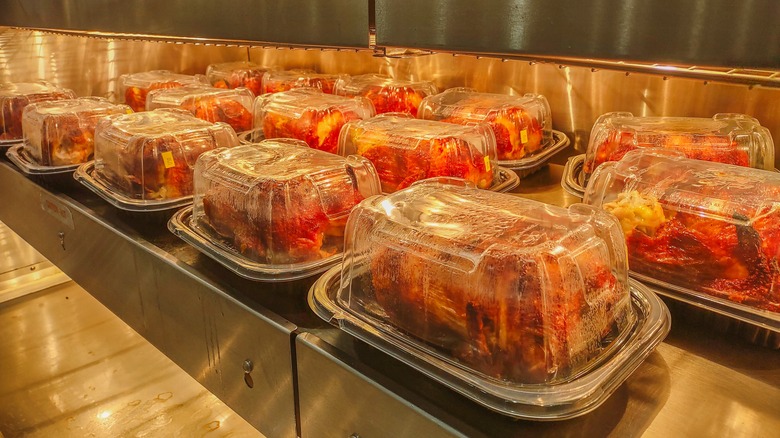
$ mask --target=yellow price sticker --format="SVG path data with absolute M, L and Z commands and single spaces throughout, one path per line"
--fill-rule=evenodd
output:
M 521 142 L 522 143 L 524 144 L 528 142 L 528 134 L 527 129 L 524 129 L 520 132 Z
M 484 158 L 484 162 L 486 170 L 486 171 L 490 171 L 491 169 L 491 165 L 490 160 L 488 156 L 485 156 Z
M 164 152 L 162 152 L 161 156 L 162 156 L 164 167 L 167 169 L 174 167 L 175 167 L 175 163 L 174 158 L 172 152 L 168 151 Z

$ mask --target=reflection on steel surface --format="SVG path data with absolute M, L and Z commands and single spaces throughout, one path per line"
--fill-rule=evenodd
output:
M 70 280 L 65 274 L 47 260 L 31 246 L 4 224 L 0 221 L 0 303 L 12 300 Z
M 2 274 L 0 274 L 0 303 L 10 301 L 23 296 L 37 292 L 50 287 L 70 281 L 70 279 L 60 270 L 49 262 L 45 261 Z
M 509 53 L 613 59 L 641 60 L 647 62 L 674 62 L 692 64 L 757 66 L 780 67 L 780 34 L 773 29 L 780 9 L 778 2 L 766 1 L 736 2 L 725 0 L 691 1 L 684 2 L 591 0 L 583 1 L 557 0 L 493 0 L 477 3 L 472 0 L 450 0 L 443 2 L 408 0 L 376 0 L 376 43 L 382 45 L 467 52 Z
M 551 104 L 553 128 L 568 134 L 574 147 L 567 154 L 584 153 L 593 122 L 602 114 L 612 111 L 628 111 L 640 116 L 676 116 L 709 117 L 718 112 L 734 112 L 752 115 L 771 131 L 775 139 L 780 139 L 780 88 L 742 85 L 720 81 L 719 76 L 735 76 L 739 71 L 719 72 L 709 81 L 675 77 L 673 70 L 668 76 L 622 71 L 620 63 L 613 63 L 610 70 L 595 70 L 582 66 L 446 54 L 442 53 L 404 58 L 374 57 L 371 50 L 319 50 L 223 47 L 148 41 L 114 40 L 50 34 L 0 27 L 0 82 L 47 78 L 76 91 L 79 96 L 96 95 L 119 101 L 117 77 L 123 73 L 165 68 L 187 74 L 204 73 L 208 64 L 236 60 L 250 60 L 264 66 L 283 68 L 311 68 L 327 73 L 359 74 L 377 72 L 404 79 L 431 80 L 441 89 L 460 86 L 472 87 L 480 91 L 513 94 L 532 92 L 544 95 Z M 769 74 L 752 72 L 758 77 L 778 78 Z M 566 157 L 558 157 L 559 164 Z
M 46 261 L 44 257 L 28 244 L 12 230 L 0 221 L 0 275 L 22 268 Z
M 73 283 L 45 290 L 30 298 L 0 304 L 0 361 L 4 370 L 0 375 L 0 435 L 17 436 L 201 436 L 208 434 L 250 437 L 262 436 L 247 423 L 110 312 L 82 289 Z
M 44 79 L 63 86 L 70 87 L 80 96 L 96 95 L 115 101 L 121 100 L 118 78 L 121 74 L 157 69 L 167 69 L 187 74 L 204 73 L 208 63 L 246 58 L 247 49 L 208 46 L 122 40 L 112 40 L 59 35 L 12 29 L 0 28 L 0 82 L 20 82 L 38 79 Z
M 283 2 L 272 0 L 235 0 L 226 5 L 221 2 L 184 0 L 137 0 L 128 2 L 102 1 L 83 2 L 27 0 L 4 2 L 0 22 L 4 25 L 34 28 L 65 29 L 80 31 L 159 36 L 279 42 L 304 45 L 321 44 L 332 46 L 361 47 L 368 45 L 368 2 L 364 0 L 287 0 Z

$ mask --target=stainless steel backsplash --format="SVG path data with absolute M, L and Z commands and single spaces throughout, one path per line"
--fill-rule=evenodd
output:
M 203 44 L 96 38 L 48 33 L 0 27 L 0 82 L 44 79 L 72 89 L 79 95 L 96 95 L 118 100 L 118 78 L 121 74 L 156 69 L 167 69 L 187 74 L 204 73 L 209 63 L 248 59 L 260 64 L 282 68 L 310 68 L 324 72 L 342 72 L 352 74 L 380 72 L 398 77 L 431 80 L 441 89 L 465 85 L 481 91 L 515 94 L 538 93 L 546 96 L 550 103 L 554 128 L 567 133 L 573 140 L 574 148 L 569 154 L 579 153 L 585 150 L 592 125 L 599 115 L 612 111 L 629 111 L 636 115 L 659 116 L 690 116 L 709 117 L 718 112 L 734 112 L 752 115 L 771 130 L 776 143 L 780 145 L 780 88 L 761 87 L 610 70 L 598 70 L 582 67 L 447 54 L 436 54 L 399 58 L 376 57 L 370 50 L 302 49 L 218 46 Z

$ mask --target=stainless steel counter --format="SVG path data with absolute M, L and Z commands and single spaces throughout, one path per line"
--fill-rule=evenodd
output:
M 673 305 L 673 327 L 669 337 L 597 411 L 569 421 L 544 423 L 512 420 L 481 407 L 415 371 L 404 364 L 319 320 L 306 306 L 306 293 L 312 280 L 273 284 L 245 281 L 178 240 L 165 229 L 166 215 L 141 216 L 121 213 L 80 187 L 48 190 L 23 176 L 8 163 L 0 163 L 0 185 L 4 186 L 0 219 L 189 373 L 267 436 L 329 436 L 520 436 L 530 434 L 556 436 L 773 436 L 780 428 L 780 351 L 753 344 L 721 327 L 722 322 L 698 315 L 691 309 Z M 563 206 L 579 201 L 559 188 L 562 166 L 550 165 L 523 181 L 515 194 Z M 253 362 L 249 389 L 243 370 L 245 358 Z

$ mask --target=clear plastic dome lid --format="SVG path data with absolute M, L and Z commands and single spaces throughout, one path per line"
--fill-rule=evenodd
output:
M 223 242 L 230 253 L 267 265 L 286 265 L 290 269 L 305 269 L 305 264 L 328 258 L 342 252 L 344 227 L 351 209 L 365 198 L 379 193 L 379 182 L 370 162 L 358 156 L 342 157 L 311 149 L 302 141 L 291 139 L 274 139 L 228 149 L 210 151 L 199 157 L 195 172 L 195 194 L 191 225 L 216 241 Z
M 94 130 L 100 118 L 111 115 L 133 113 L 127 105 L 114 104 L 106 99 L 97 97 L 83 97 L 74 99 L 44 101 L 28 105 L 24 110 L 22 122 L 25 141 L 25 149 L 38 164 L 49 166 L 63 166 L 84 163 L 92 159 L 94 151 Z
M 332 153 L 337 153 L 339 132 L 348 121 L 370 118 L 375 114 L 372 103 L 363 97 L 350 98 L 326 94 L 314 89 L 299 88 L 288 91 L 263 95 L 256 98 L 254 106 L 255 128 L 262 127 L 265 138 L 293 138 L 305 141 L 312 148 Z
M 413 343 L 415 348 L 453 364 L 478 380 L 498 382 L 508 386 L 549 384 L 573 380 L 598 362 L 616 339 L 624 338 L 635 317 L 631 306 L 623 235 L 615 218 L 598 209 L 581 204 L 564 209 L 513 196 L 476 189 L 467 184 L 454 184 L 428 179 L 391 195 L 369 198 L 354 209 L 347 224 L 344 260 L 338 302 L 386 335 Z
M 207 78 L 203 75 L 188 75 L 176 73 L 166 70 L 155 70 L 151 71 L 120 75 L 119 81 L 121 88 L 121 92 L 124 97 L 124 103 L 128 104 L 134 111 L 139 112 L 144 111 L 146 107 L 147 92 L 157 89 L 178 87 L 188 85 L 209 85 Z
M 436 95 L 426 97 L 420 105 L 418 112 L 419 118 L 458 123 L 487 122 L 493 129 L 496 137 L 498 158 L 500 162 L 506 162 L 509 166 L 521 165 L 552 145 L 552 125 L 549 104 L 544 96 L 529 93 L 521 96 L 477 92 L 466 88 L 452 88 Z
M 14 83 L 6 83 L 0 84 L 0 142 L 15 142 L 23 139 L 23 129 L 22 124 L 23 112 L 26 106 L 32 103 L 50 100 L 72 99 L 76 97 L 75 93 L 71 90 L 59 87 L 44 81 L 36 82 Z
M 689 158 L 770 170 L 774 168 L 774 145 L 770 132 L 759 124 L 756 119 L 742 114 L 717 114 L 711 118 L 687 117 L 638 117 L 626 112 L 613 112 L 600 116 L 592 128 L 583 169 L 586 180 L 599 164 L 606 162 L 619 160 L 629 151 L 640 148 L 653 147 L 660 147 L 679 151 Z
M 343 74 L 330 74 L 318 73 L 311 70 L 301 69 L 293 70 L 281 70 L 267 71 L 263 77 L 263 89 L 264 93 L 275 93 L 300 88 L 314 88 L 328 94 L 333 94 L 335 85 L 338 80 L 348 76 Z
M 437 87 L 430 81 L 415 81 L 396 79 L 376 74 L 367 74 L 342 78 L 337 81 L 333 93 L 350 97 L 361 96 L 368 98 L 373 104 L 377 114 L 396 112 L 407 113 L 416 116 L 420 104 L 424 98 L 437 93 Z
M 706 307 L 718 302 L 774 320 L 775 330 L 780 329 L 780 233 L 780 174 L 751 168 L 685 158 L 681 152 L 648 148 L 629 151 L 620 161 L 604 163 L 593 173 L 585 194 L 584 202 L 611 213 L 619 219 L 625 235 L 631 271 L 659 284 L 681 291 L 700 305 Z
M 40 100 L 46 99 L 48 95 L 57 94 L 68 94 L 73 93 L 72 90 L 62 88 L 45 81 L 39 81 L 35 82 L 7 83 L 0 84 L 0 98 L 6 99 L 9 98 L 24 97 L 28 98 L 31 103 Z
M 263 93 L 262 80 L 264 74 L 268 69 L 252 62 L 242 61 L 212 64 L 207 67 L 206 76 L 212 86 L 219 88 L 233 89 L 240 87 L 248 88 L 255 95 L 259 95 Z
M 180 108 L 186 110 L 196 117 L 211 122 L 223 122 L 228 124 L 237 132 L 244 132 L 252 129 L 253 120 L 252 111 L 254 96 L 248 88 L 224 89 L 200 86 L 184 86 L 175 88 L 153 90 L 148 93 L 146 107 L 148 111 L 159 108 Z
M 405 114 L 384 114 L 373 118 L 346 123 L 339 137 L 339 155 L 357 154 L 371 160 L 381 180 L 383 192 L 390 193 L 409 186 L 416 181 L 433 177 L 456 177 L 465 179 L 480 188 L 487 189 L 492 186 L 497 170 L 495 140 L 491 128 L 485 124 L 457 125 L 441 122 L 417 119 Z
M 152 111 L 107 117 L 99 120 L 95 133 L 95 172 L 97 177 L 119 194 L 127 198 L 152 201 L 179 198 L 192 195 L 192 170 L 199 155 L 206 151 L 222 147 L 231 147 L 239 144 L 236 134 L 229 125 L 222 123 L 212 123 L 196 118 L 184 110 L 174 109 L 160 109 Z

